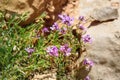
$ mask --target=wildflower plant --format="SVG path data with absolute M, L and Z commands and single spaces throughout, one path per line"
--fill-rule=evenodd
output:
M 15 15 L 11 16 L 11 17 L 7 22 L 4 18 L 4 14 L 0 13 L 0 61 L 0 78 L 3 79 L 9 79 L 14 80 L 18 79 L 22 80 L 27 79 L 36 71 L 40 71 L 42 72 L 49 69 L 56 69 L 57 75 L 58 80 L 63 80 L 61 76 L 66 76 L 76 67 L 76 63 L 79 58 L 81 58 L 81 56 L 85 50 L 84 44 L 93 42 L 92 41 L 91 35 L 85 34 L 87 28 L 83 26 L 80 22 L 84 21 L 84 17 L 82 16 L 78 18 L 79 23 L 75 24 L 72 22 L 74 22 L 74 18 L 69 16 L 70 15 L 62 15 L 62 14 L 58 16 L 60 21 L 59 22 L 55 22 L 52 26 L 44 26 L 44 22 L 43 18 L 45 17 L 44 14 L 37 18 L 40 20 L 36 23 L 32 23 L 24 28 L 22 28 L 19 24 L 26 18 L 26 14 L 20 16 L 17 20 Z M 88 60 L 89 59 L 86 59 L 79 63 L 82 63 L 81 67 L 90 65 L 91 68 L 93 66 L 93 62 Z M 63 25 L 58 25 L 61 23 Z

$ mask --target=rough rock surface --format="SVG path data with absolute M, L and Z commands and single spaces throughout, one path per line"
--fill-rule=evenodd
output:
M 6 13 L 6 18 L 7 18 L 14 13 L 19 14 L 26 13 L 24 12 L 29 12 L 29 15 L 27 16 L 29 16 L 27 20 L 24 24 L 27 24 L 33 21 L 34 19 L 35 18 L 41 14 L 45 9 L 45 6 L 46 4 L 44 0 L 31 0 L 33 1 L 27 0 L 0 0 L 0 6 L 1 4 L 0 9 L 1 11 L 5 11 Z
M 88 57 L 92 59 L 94 61 L 95 65 L 94 65 L 90 74 L 91 78 L 91 80 L 120 80 L 120 75 L 119 77 L 120 73 L 120 25 L 119 27 L 120 23 L 119 24 L 120 20 L 116 20 L 112 22 L 108 22 L 100 24 L 96 26 L 91 26 L 93 27 L 89 29 L 88 32 L 94 39 L 93 44 L 87 47 L 88 49 L 89 55 Z
M 56 80 L 56 73 L 53 69 L 53 71 L 50 71 L 43 74 L 38 74 L 40 73 L 36 74 L 35 75 L 31 80 Z
M 93 26 L 90 26 L 87 33 L 91 35 L 94 39 L 94 40 L 92 44 L 87 46 L 88 52 L 89 53 L 88 57 L 93 60 L 95 64 L 92 69 L 89 75 L 90 75 L 91 80 L 120 80 L 120 17 L 119 18 L 113 21 L 105 22 L 97 24 Z M 90 16 L 90 15 L 95 8 L 110 7 L 115 7 L 111 5 L 112 2 L 119 3 L 120 3 L 120 0 L 81 0 L 80 7 L 80 14 L 86 16 Z M 120 6 L 116 7 L 118 8 L 119 14 L 120 15 Z M 82 5 L 85 4 L 87 5 Z
M 98 21 L 103 22 L 101 21 L 106 21 L 110 20 L 117 19 L 119 15 L 118 14 L 118 10 L 110 7 L 103 7 L 99 9 L 94 9 L 92 15 L 91 13 L 91 17 Z M 98 16 L 98 14 L 99 14 L 99 15 Z
M 28 24 L 33 21 L 34 21 L 34 19 L 40 15 L 42 13 L 44 12 L 42 11 L 47 11 L 50 18 L 48 18 L 54 20 L 56 18 L 56 14 L 57 15 L 61 12 L 63 7 L 67 2 L 69 0 L 31 0 L 33 1 L 29 0 L 0 0 L 0 9 L 1 11 L 5 11 L 6 13 L 6 17 L 8 17 L 12 14 L 14 13 L 21 14 L 25 12 L 29 12 L 28 18 L 27 21 L 26 21 L 22 24 Z

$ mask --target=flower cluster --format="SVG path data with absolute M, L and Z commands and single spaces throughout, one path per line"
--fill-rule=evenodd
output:
M 57 23 L 56 22 L 49 28 L 54 31 L 55 30 L 59 30 L 59 27 Z
M 46 27 L 45 26 L 42 30 L 42 34 L 43 33 L 49 32 L 48 28 Z
M 86 58 L 86 59 L 83 60 L 83 63 L 84 65 L 88 65 L 92 67 L 94 65 L 93 61 L 90 60 Z
M 92 43 L 92 39 L 90 35 L 86 34 L 88 35 L 84 35 L 83 34 L 82 39 L 85 43 Z
M 82 21 L 86 20 L 85 19 L 84 16 L 80 16 L 78 19 Z
M 25 48 L 26 51 L 29 55 L 33 53 L 35 50 L 34 48 Z
M 62 21 L 62 22 L 68 26 L 72 26 L 71 25 L 73 22 L 74 18 L 72 18 L 67 15 L 58 15 L 58 16 Z
M 79 29 L 86 31 L 88 29 L 82 25 L 79 25 Z
M 49 46 L 48 48 L 47 46 L 46 52 L 50 54 L 49 55 L 53 56 L 57 56 L 55 57 L 59 56 L 58 52 L 58 48 L 55 46 Z M 71 54 L 70 51 L 71 53 L 71 48 L 69 48 L 67 44 L 64 45 L 60 47 L 60 52 L 64 53 L 65 56 L 69 56 Z
M 68 29 L 64 27 L 59 30 L 61 34 L 65 34 L 67 30 Z
M 58 52 L 58 48 L 55 46 L 51 46 L 47 47 L 47 48 L 46 52 L 50 54 L 49 55 L 53 56 L 57 56 L 55 57 L 59 56 Z
M 71 54 L 70 51 L 71 53 L 71 48 L 68 47 L 68 44 L 64 44 L 64 45 L 60 47 L 60 51 L 64 53 L 65 56 L 69 56 Z

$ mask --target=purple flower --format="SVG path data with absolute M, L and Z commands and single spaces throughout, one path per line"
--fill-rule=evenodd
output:
M 58 24 L 56 22 L 52 25 L 53 26 L 49 28 L 52 30 L 58 30 L 59 28 Z
M 88 76 L 83 80 L 90 80 L 90 77 Z
M 84 65 L 88 65 L 92 67 L 94 65 L 93 61 L 90 60 L 86 58 L 86 59 L 83 60 L 83 63 Z
M 90 35 L 86 34 L 88 35 L 84 35 L 83 34 L 82 39 L 85 43 L 89 42 L 87 43 L 92 43 L 92 39 Z
M 79 19 L 79 20 L 84 21 L 85 20 L 84 16 L 80 16 Z
M 27 53 L 31 54 L 35 51 L 34 48 L 26 48 L 24 49 L 28 52 Z
M 87 29 L 87 28 L 81 25 L 79 25 L 79 28 L 82 30 L 86 31 Z
M 48 28 L 45 27 L 42 29 L 42 33 L 49 32 Z
M 63 27 L 64 28 L 60 29 L 60 32 L 63 34 L 65 34 L 67 30 L 67 28 Z
M 48 55 L 55 56 L 57 57 L 58 55 L 58 48 L 55 46 L 51 46 L 47 47 L 47 48 L 46 52 L 50 54 Z
M 74 18 L 72 18 L 67 15 L 58 15 L 58 16 L 62 21 L 63 23 L 69 26 L 71 26 L 72 22 L 73 22 Z
M 71 54 L 70 51 L 71 53 L 71 48 L 68 47 L 68 44 L 64 44 L 64 45 L 60 47 L 60 51 L 64 53 L 65 56 L 69 56 Z

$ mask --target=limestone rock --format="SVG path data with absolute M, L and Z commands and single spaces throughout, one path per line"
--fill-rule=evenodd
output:
M 37 17 L 45 11 L 49 12 L 48 13 L 48 17 L 49 15 L 51 19 L 52 18 L 53 21 L 56 17 L 56 15 L 57 15 L 61 12 L 62 8 L 63 5 L 67 3 L 65 2 L 68 0 L 0 0 L 0 11 L 5 11 L 7 16 L 5 17 L 7 18 L 14 13 L 19 14 L 26 13 L 24 12 L 29 12 L 28 17 L 28 19 L 24 22 L 22 23 L 24 24 L 28 24 L 34 21 L 36 17 Z
M 98 21 L 103 22 L 101 21 L 106 21 L 116 19 L 119 17 L 118 12 L 118 10 L 110 7 L 105 7 L 98 9 L 94 9 L 92 15 L 91 13 L 91 17 Z
M 88 57 L 92 60 L 93 60 L 95 64 L 92 69 L 89 75 L 91 79 L 92 80 L 120 80 L 120 48 L 120 17 L 118 17 L 117 13 L 115 16 L 115 14 L 113 15 L 106 15 L 107 17 L 104 19 L 103 18 L 99 20 L 102 21 L 109 20 L 110 18 L 108 16 L 115 18 L 116 17 L 117 19 L 113 21 L 108 22 L 104 22 L 96 25 L 94 26 L 90 26 L 90 28 L 88 30 L 87 34 L 90 34 L 93 38 L 94 39 L 92 44 L 88 45 L 87 46 L 88 53 L 89 53 L 87 57 Z M 120 0 L 79 0 L 81 1 L 79 9 L 79 14 L 75 14 L 78 15 L 84 15 L 86 17 L 90 16 L 91 13 L 95 13 L 92 11 L 97 8 L 100 9 L 102 9 L 104 7 L 108 7 L 112 9 L 111 7 L 112 7 L 111 3 L 113 3 L 113 2 L 118 4 L 118 3 L 120 4 Z M 119 5 L 118 11 L 119 16 L 120 14 L 120 6 Z M 99 16 L 99 13 L 98 13 L 94 16 Z M 111 12 L 116 13 L 116 11 L 109 11 Z M 105 12 L 107 13 L 106 10 Z M 115 10 L 115 8 L 113 9 Z
M 27 0 L 1 0 L 0 5 L 1 5 L 0 9 L 1 11 L 5 11 L 7 16 L 8 14 L 11 15 L 14 13 L 19 14 L 26 13 L 24 12 L 29 12 L 28 17 L 28 19 L 23 23 L 26 24 L 27 24 L 33 21 L 34 21 L 34 19 L 40 15 L 45 9 L 45 4 L 46 4 L 45 0 L 31 0 L 33 1 Z
M 92 27 L 88 30 L 88 34 L 90 34 L 94 39 L 93 44 L 87 47 L 89 54 L 89 58 L 91 58 L 94 62 L 95 64 L 92 69 L 90 73 L 91 80 L 120 80 L 120 75 L 119 77 L 120 73 L 120 33 L 119 20 L 116 20 L 112 22 L 103 23 L 98 25 L 94 27 Z

